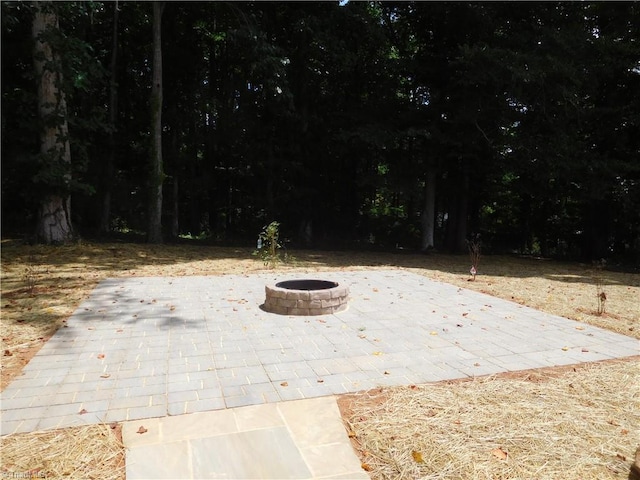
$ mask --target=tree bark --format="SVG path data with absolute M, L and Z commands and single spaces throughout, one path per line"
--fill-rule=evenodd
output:
M 117 121 L 118 107 L 117 72 L 118 38 L 118 20 L 119 6 L 117 0 L 114 4 L 112 46 L 110 65 L 109 113 L 109 122 L 110 126 L 109 141 L 109 149 L 104 168 L 102 200 L 99 232 L 105 234 L 110 232 L 111 216 L 112 186 L 116 153 L 116 140 L 115 133 Z
M 422 230 L 422 238 L 421 247 L 422 251 L 426 251 L 429 249 L 434 247 L 434 235 L 435 213 L 435 200 L 436 174 L 433 168 L 427 169 L 424 196 L 424 208 L 421 216 Z
M 58 19 L 52 2 L 41 2 L 35 1 L 36 10 L 32 27 L 32 33 L 34 41 L 34 64 L 36 76 L 39 114 L 42 125 L 40 136 L 40 151 L 43 161 L 61 165 L 64 169 L 60 183 L 56 187 L 46 194 L 40 205 L 36 232 L 38 240 L 47 244 L 68 242 L 74 237 L 70 213 L 71 206 L 70 193 L 71 176 L 70 171 L 71 157 L 68 130 L 66 100 L 62 85 L 62 74 L 59 70 L 59 57 L 47 40 L 43 38 L 43 34 L 59 29 Z
M 151 105 L 152 135 L 152 153 L 150 175 L 149 211 L 147 239 L 149 243 L 162 243 L 162 218 L 163 186 L 164 178 L 162 154 L 162 107 L 163 103 L 162 80 L 162 56 L 161 33 L 161 22 L 164 6 L 164 2 L 153 2 L 153 63 Z

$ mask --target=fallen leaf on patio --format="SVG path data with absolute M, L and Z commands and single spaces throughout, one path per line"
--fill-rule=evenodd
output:
M 122 333 L 123 331 L 123 329 L 118 329 L 117 328 L 116 333 Z
M 356 437 L 356 433 L 354 431 L 350 430 L 348 432 L 348 437 L 350 438 L 354 438 Z
M 377 288 L 373 288 L 374 293 L 375 292 L 378 292 L 378 289 Z
M 105 358 L 105 354 L 98 354 L 97 357 L 99 359 L 103 359 Z
M 462 313 L 462 316 L 467 316 L 468 314 L 468 312 L 464 312 L 466 313 Z
M 317 383 L 324 383 L 324 380 L 323 379 L 319 379 L 318 378 Z
M 174 311 L 176 308 L 176 307 L 172 305 L 170 308 L 170 311 Z
M 82 409 L 78 412 L 81 416 L 82 415 L 87 413 L 87 410 L 83 408 L 84 409 Z
M 415 451 L 416 450 L 412 451 L 412 456 L 415 462 L 418 463 L 424 463 L 424 460 L 422 456 L 421 452 Z
M 320 323 L 326 323 L 326 320 L 320 319 L 317 321 Z
M 383 355 L 383 352 L 378 351 L 374 351 L 373 354 L 374 355 L 378 356 Z
M 568 351 L 569 349 L 569 347 L 568 347 L 564 346 L 566 347 L 562 347 L 563 352 L 564 351 Z
M 372 467 L 366 463 L 362 463 L 361 466 L 362 469 L 366 471 L 371 471 L 372 469 Z
M 438 332 L 434 331 L 432 331 L 431 330 L 430 335 L 434 336 L 438 335 Z
M 586 353 L 590 351 L 586 348 L 582 348 L 581 351 L 581 352 Z
M 361 334 L 357 336 L 360 337 L 358 338 L 365 339 L 366 337 L 366 335 L 362 334 Z
M 582 326 L 578 326 L 574 328 L 576 328 L 576 330 L 582 330 L 586 329 Z
M 497 448 L 493 450 L 492 449 L 491 453 L 493 456 L 501 460 L 506 460 L 508 456 L 507 452 L 506 452 L 501 448 Z
M 390 375 L 390 372 L 385 370 L 383 373 L 385 375 Z
M 475 368 L 476 367 L 479 367 L 480 365 L 480 363 L 476 363 L 478 362 L 474 363 Z
M 149 430 L 144 427 L 145 426 L 140 426 L 136 433 L 141 434 L 143 434 L 147 432 Z
M 287 387 L 288 386 L 288 382 L 282 382 L 280 385 L 283 387 Z
M 110 376 L 110 374 L 104 374 L 100 375 L 100 378 L 109 378 Z

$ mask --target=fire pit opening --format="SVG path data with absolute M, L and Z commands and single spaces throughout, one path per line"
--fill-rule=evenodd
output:
M 290 280 L 279 282 L 272 286 L 265 286 L 266 299 L 263 308 L 268 312 L 286 315 L 319 315 L 336 313 L 347 308 L 348 297 L 349 293 L 348 287 L 342 286 L 337 282 L 313 279 L 302 279 L 298 280 Z
M 317 290 L 324 290 L 333 288 L 338 287 L 338 283 L 329 281 L 321 280 L 289 280 L 276 283 L 276 287 L 284 289 L 293 290 L 302 290 L 306 291 Z

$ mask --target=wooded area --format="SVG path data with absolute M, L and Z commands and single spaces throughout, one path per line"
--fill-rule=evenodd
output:
M 608 258 L 637 265 L 640 260 L 640 7 L 637 2 L 162 2 L 2 2 L 2 234 L 36 234 L 39 242 L 63 242 L 75 235 L 90 236 L 135 232 L 154 243 L 184 237 L 230 242 L 254 242 L 263 226 L 277 219 L 283 234 L 295 246 L 374 246 L 466 252 L 466 239 L 480 233 L 485 251 L 526 253 L 591 259 Z

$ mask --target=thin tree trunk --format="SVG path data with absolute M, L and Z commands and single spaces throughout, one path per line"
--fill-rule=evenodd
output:
M 109 150 L 104 168 L 102 205 L 99 232 L 105 234 L 110 232 L 111 216 L 112 186 L 116 153 L 116 141 L 115 132 L 117 121 L 118 108 L 117 73 L 118 33 L 118 18 L 119 6 L 117 0 L 114 4 L 112 46 L 112 51 L 110 65 L 109 115 L 109 122 L 111 129 L 109 135 Z
M 70 213 L 71 204 L 69 191 L 71 180 L 70 168 L 71 158 L 68 130 L 66 101 L 62 85 L 62 73 L 56 70 L 55 65 L 59 65 L 59 59 L 49 43 L 42 41 L 41 36 L 45 32 L 59 28 L 57 15 L 51 2 L 34 2 L 36 9 L 32 27 L 32 33 L 34 40 L 34 64 L 37 81 L 39 116 L 43 125 L 40 135 L 41 144 L 40 151 L 43 161 L 61 165 L 65 170 L 62 177 L 62 187 L 45 196 L 40 205 L 36 232 L 38 240 L 48 244 L 69 242 L 74 237 Z
M 424 251 L 434 247 L 434 235 L 435 213 L 435 200 L 436 174 L 433 168 L 427 169 L 424 196 L 424 207 L 421 218 L 422 228 L 422 238 L 421 249 Z
M 152 153 L 150 175 L 149 213 L 148 224 L 148 243 L 162 243 L 162 210 L 163 194 L 162 190 L 164 178 L 162 155 L 162 107 L 163 103 L 162 80 L 162 57 L 161 34 L 161 22 L 164 6 L 164 2 L 153 2 L 153 78 L 151 98 L 152 142 Z

